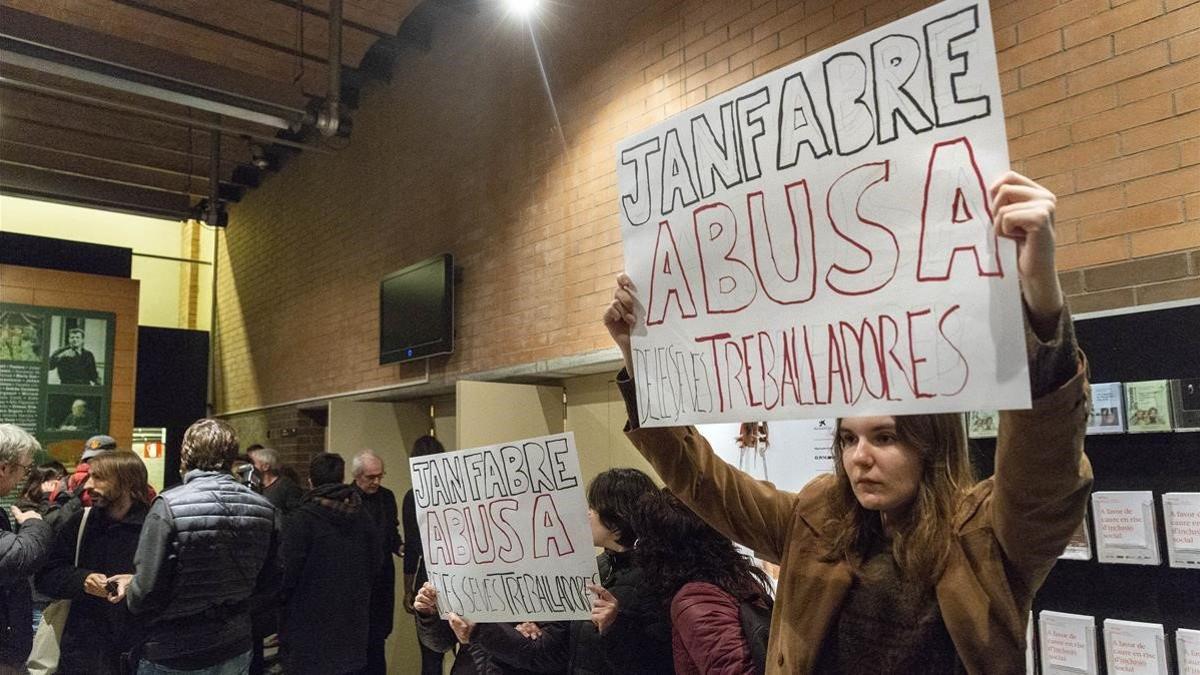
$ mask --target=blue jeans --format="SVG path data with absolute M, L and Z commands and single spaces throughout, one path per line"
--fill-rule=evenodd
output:
M 248 675 L 251 656 L 251 651 L 247 652 L 215 665 L 195 670 L 181 670 L 167 667 L 145 660 L 140 660 L 137 671 L 137 675 Z

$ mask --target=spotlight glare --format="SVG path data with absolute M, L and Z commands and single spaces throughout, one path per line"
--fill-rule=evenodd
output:
M 529 18 L 533 14 L 536 9 L 538 2 L 537 0 L 505 0 L 507 6 L 510 12 L 523 19 Z

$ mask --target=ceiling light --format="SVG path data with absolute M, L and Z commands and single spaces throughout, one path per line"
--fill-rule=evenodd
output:
M 529 18 L 535 11 L 539 0 L 505 0 L 505 4 L 510 12 L 523 19 Z

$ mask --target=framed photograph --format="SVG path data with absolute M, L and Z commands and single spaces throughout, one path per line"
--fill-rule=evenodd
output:
M 53 385 L 102 386 L 106 381 L 109 326 L 107 320 L 77 316 L 55 315 L 50 318 L 49 350 L 47 358 L 47 383 Z
M 0 361 L 9 361 L 23 363 L 40 363 L 44 336 L 43 317 L 36 314 L 17 311 L 1 311 L 0 316 Z
M 98 395 L 80 395 L 61 393 L 50 393 L 47 400 L 47 412 L 44 427 L 49 432 L 72 432 L 82 437 L 101 432 L 101 413 L 102 397 Z

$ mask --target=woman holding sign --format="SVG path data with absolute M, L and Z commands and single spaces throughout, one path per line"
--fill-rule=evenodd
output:
M 636 392 L 632 383 L 630 331 L 637 324 L 635 290 L 623 274 L 603 319 L 625 359 L 626 369 L 617 378 L 630 414 L 628 436 L 673 491 L 714 528 L 781 566 L 767 659 L 767 672 L 1012 673 L 1024 672 L 1025 628 L 1033 597 L 1083 517 L 1091 483 L 1091 470 L 1082 449 L 1088 407 L 1085 359 L 1077 348 L 1055 268 L 1054 194 L 1025 177 L 1010 171 L 989 189 L 997 234 L 1016 239 L 1033 399 L 1031 410 L 1002 412 L 993 477 L 977 483 L 971 473 L 961 415 L 951 414 L 843 418 L 836 424 L 835 474 L 818 477 L 798 493 L 783 492 L 722 462 L 694 427 L 638 428 Z

